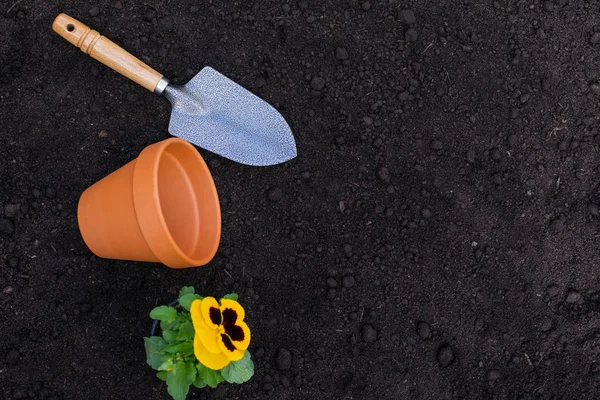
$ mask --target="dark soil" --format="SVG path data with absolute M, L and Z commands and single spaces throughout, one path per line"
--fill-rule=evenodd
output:
M 149 334 L 151 307 L 173 301 L 180 286 L 193 285 L 205 296 L 239 292 L 253 333 L 251 348 L 256 364 L 256 377 L 245 385 L 193 391 L 193 398 L 334 399 L 594 399 L 600 390 L 600 316 L 599 193 L 600 4 L 585 0 L 515 1 L 277 1 L 16 1 L 0 3 L 0 399 L 168 399 L 165 387 L 146 364 L 142 336 Z M 175 81 L 184 82 L 208 64 L 275 105 L 288 120 L 296 136 L 299 157 L 286 164 L 267 168 L 245 167 L 202 150 L 215 178 L 223 209 L 223 244 L 211 265 L 199 269 L 173 270 L 161 265 L 98 259 L 83 244 L 76 222 L 77 199 L 85 188 L 137 156 L 146 145 L 168 138 L 169 104 L 91 59 L 50 30 L 57 13 L 66 12 L 100 31 Z

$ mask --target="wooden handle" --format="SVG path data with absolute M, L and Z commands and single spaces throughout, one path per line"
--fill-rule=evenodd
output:
M 55 19 L 52 26 L 53 30 L 72 44 L 102 63 L 151 91 L 155 90 L 163 75 L 153 69 L 108 39 L 77 20 L 65 14 L 60 14 Z

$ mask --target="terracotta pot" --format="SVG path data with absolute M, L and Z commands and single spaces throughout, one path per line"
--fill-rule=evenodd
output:
M 146 147 L 138 157 L 85 190 L 79 201 L 78 210 L 79 228 L 86 244 L 94 254 L 102 258 L 154 262 L 161 262 L 172 268 L 182 268 L 205 265 L 213 258 L 219 245 L 221 230 L 221 214 L 217 191 L 208 167 L 193 145 L 179 138 L 171 138 Z

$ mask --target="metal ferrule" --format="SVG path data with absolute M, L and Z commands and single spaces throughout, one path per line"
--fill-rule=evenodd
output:
M 154 90 L 154 94 L 155 93 L 159 95 L 162 95 L 165 89 L 169 84 L 169 80 L 167 78 L 163 77 L 160 80 Z

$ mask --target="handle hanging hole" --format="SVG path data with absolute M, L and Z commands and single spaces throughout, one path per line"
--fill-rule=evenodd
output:
M 73 32 L 75 30 L 75 26 L 72 24 L 68 24 L 67 27 L 66 26 L 68 32 Z

